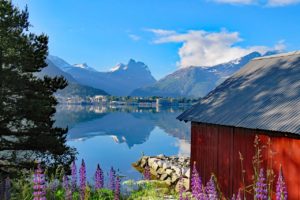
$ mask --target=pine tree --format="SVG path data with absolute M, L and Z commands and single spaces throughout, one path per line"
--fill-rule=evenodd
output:
M 28 20 L 28 13 L 27 6 L 23 11 L 15 6 L 8 0 L 0 0 L 0 152 L 5 151 L 1 160 L 6 160 L 6 166 L 0 166 L 0 172 L 4 170 L 10 170 L 12 166 L 17 167 L 24 166 L 35 159 L 42 160 L 46 162 L 70 164 L 74 156 L 74 150 L 65 145 L 67 129 L 58 128 L 53 126 L 55 121 L 53 119 L 57 102 L 53 94 L 58 90 L 66 87 L 68 82 L 62 77 L 54 77 L 56 78 L 45 77 L 41 80 L 34 75 L 48 65 L 44 62 L 48 54 L 48 38 L 45 34 L 37 35 L 30 32 L 29 30 L 31 26 Z M 22 159 L 19 158 L 18 154 L 22 154 Z

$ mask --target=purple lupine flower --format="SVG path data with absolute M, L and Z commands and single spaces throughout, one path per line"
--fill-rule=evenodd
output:
M 115 176 L 116 173 L 113 167 L 111 167 L 109 175 L 109 189 L 112 189 L 110 190 L 115 191 L 115 182 L 116 174 Z
M 114 200 L 119 200 L 120 198 L 120 177 L 118 176 L 116 176 L 115 181 L 115 189 L 114 196 Z
M 143 173 L 144 179 L 145 180 L 151 180 L 151 175 L 149 166 L 146 166 Z
M 66 192 L 69 188 L 69 179 L 67 175 L 64 175 L 63 178 L 63 187 L 65 190 Z
M 210 180 L 207 182 L 206 189 L 206 193 L 209 200 L 217 200 L 218 198 L 218 194 L 216 188 L 215 182 L 214 180 L 214 176 L 211 176 Z
M 35 170 L 33 182 L 34 183 L 33 190 L 34 188 L 33 196 L 34 196 L 33 200 L 46 200 L 46 196 L 45 198 L 46 193 L 45 189 L 46 189 L 45 181 L 45 177 L 41 168 L 40 164 L 38 164 L 38 166 L 36 170 Z
M 236 200 L 236 197 L 234 193 L 231 199 L 232 200 Z
M 267 200 L 268 198 L 267 184 L 265 183 L 266 179 L 264 175 L 264 171 L 261 167 L 258 179 L 255 185 L 255 196 L 257 200 Z
M 194 162 L 193 167 L 192 173 L 191 184 L 192 193 L 193 197 L 197 200 L 204 200 L 206 199 L 204 189 L 203 191 L 202 182 L 198 172 L 196 168 L 196 162 Z
M 11 187 L 11 181 L 8 176 L 5 180 L 5 200 L 10 200 L 11 196 L 11 191 L 10 193 Z
M 241 195 L 241 190 L 240 188 L 236 197 L 236 200 L 242 200 Z
M 73 198 L 71 188 L 68 188 L 67 192 L 66 190 L 65 199 L 68 200 L 72 200 Z
M 183 195 L 183 194 L 185 190 L 183 182 L 183 178 L 181 174 L 179 181 L 179 200 L 184 200 Z
M 240 189 L 239 190 L 236 196 L 234 193 L 231 200 L 241 200 Z
M 86 169 L 84 160 L 82 158 L 82 161 L 81 166 L 79 171 L 80 181 L 80 191 L 81 199 L 83 200 L 85 195 L 86 185 Z
M 72 191 L 75 191 L 77 187 L 77 169 L 75 161 L 73 161 L 71 169 L 71 174 L 72 178 L 71 183 Z
M 65 199 L 68 200 L 72 200 L 72 193 L 69 183 L 69 179 L 67 175 L 64 175 L 63 178 L 63 187 L 65 191 Z
M 5 181 L 1 181 L 0 184 L 0 197 L 1 199 L 4 195 L 5 191 Z
M 286 186 L 284 178 L 281 167 L 279 173 L 279 174 L 276 186 L 276 200 L 286 200 L 288 199 L 288 195 Z
M 104 179 L 103 172 L 99 164 L 98 163 L 97 168 L 95 174 L 95 190 L 103 188 L 104 184 Z
M 59 185 L 59 184 L 55 178 L 50 185 L 50 188 L 53 193 L 56 191 Z

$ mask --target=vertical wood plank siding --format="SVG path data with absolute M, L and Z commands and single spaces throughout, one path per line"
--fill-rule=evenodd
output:
M 265 132 L 264 131 L 214 125 L 195 123 L 193 121 L 191 129 L 191 163 L 196 162 L 197 168 L 201 176 L 203 181 L 207 182 L 209 179 L 211 174 L 214 173 L 217 178 L 222 191 L 226 197 L 231 197 L 233 193 L 237 193 L 238 189 L 242 186 L 242 173 L 241 162 L 239 152 L 243 155 L 243 167 L 246 172 L 245 175 L 246 186 L 252 183 L 253 168 L 252 161 L 255 153 L 254 145 L 255 135 L 258 135 L 264 147 L 262 159 L 265 161 L 262 164 L 263 167 L 272 166 L 275 172 L 275 184 L 280 166 L 281 164 L 282 166 L 288 189 L 289 199 L 300 199 L 300 140 L 296 138 L 285 137 L 283 133 Z M 268 152 L 267 148 L 269 139 L 271 142 L 271 148 Z M 272 160 L 270 150 L 274 153 Z

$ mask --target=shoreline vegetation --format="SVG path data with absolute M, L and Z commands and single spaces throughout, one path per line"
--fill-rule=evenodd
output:
M 11 179 L 7 178 L 1 182 L 0 198 L 6 200 L 17 200 L 24 199 L 45 200 L 49 199 L 62 200 L 142 200 L 146 199 L 161 200 L 165 199 L 172 200 L 224 200 L 228 199 L 235 200 L 244 200 L 248 199 L 263 200 L 273 199 L 280 200 L 288 200 L 288 195 L 287 190 L 282 169 L 275 175 L 272 168 L 264 168 L 262 165 L 261 154 L 263 149 L 260 145 L 260 141 L 257 135 L 254 145 L 257 153 L 253 158 L 253 169 L 254 167 L 253 182 L 250 186 L 243 183 L 240 188 L 230 197 L 224 196 L 218 182 L 218 178 L 212 173 L 207 183 L 205 184 L 197 171 L 196 162 L 190 168 L 190 162 L 188 157 L 166 156 L 162 155 L 154 156 L 142 156 L 141 159 L 134 164 L 142 174 L 143 179 L 138 181 L 130 180 L 125 180 L 126 177 L 121 176 L 120 172 L 112 167 L 108 173 L 105 173 L 98 164 L 95 169 L 94 177 L 92 182 L 89 181 L 84 160 L 82 160 L 79 169 L 74 162 L 71 164 L 69 173 L 62 167 L 58 167 L 54 172 L 50 172 L 47 168 L 43 169 L 41 164 L 37 163 L 34 170 L 25 172 L 20 178 Z M 172 186 L 172 178 L 176 176 L 176 186 Z M 164 173 L 157 172 L 164 168 L 166 169 Z M 168 169 L 172 174 L 168 175 Z M 241 163 L 243 159 L 241 155 Z

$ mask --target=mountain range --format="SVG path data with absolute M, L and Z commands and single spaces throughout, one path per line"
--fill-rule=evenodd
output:
M 262 56 L 263 55 L 257 52 L 254 52 L 238 59 L 233 60 L 229 62 L 210 67 L 193 66 L 180 69 L 172 73 L 161 79 L 154 84 L 150 86 L 143 87 L 135 90 L 131 93 L 131 96 L 141 96 L 146 97 L 151 96 L 174 97 L 186 97 L 197 98 L 205 96 L 209 92 L 226 79 L 241 68 L 251 60 L 254 58 Z M 267 53 L 270 54 L 270 52 Z
M 86 63 L 82 64 L 77 64 L 71 65 L 62 59 L 58 57 L 54 56 L 49 56 L 48 59 L 61 69 L 61 70 L 70 75 L 79 83 L 82 85 L 86 85 L 97 89 L 101 89 L 112 95 L 117 96 L 127 96 L 134 90 L 138 88 L 143 87 L 154 84 L 156 81 L 152 75 L 148 67 L 144 63 L 136 61 L 132 59 L 129 60 L 128 64 L 119 64 L 107 72 L 100 72 L 89 66 Z
M 55 64 L 48 58 L 47 57 L 46 62 L 48 66 L 44 68 L 38 73 L 36 75 L 41 78 L 47 75 L 48 76 L 52 77 L 59 76 L 63 76 L 68 82 L 68 86 L 62 90 L 58 90 L 56 94 L 56 95 L 66 97 L 72 97 L 77 96 L 82 97 L 100 95 L 108 95 L 108 93 L 102 90 L 87 86 L 83 84 L 78 83 L 71 75 L 63 71 Z
M 263 55 L 257 52 L 253 52 L 245 56 L 226 63 L 208 67 L 200 66 L 194 66 L 181 68 L 157 81 L 155 80 L 146 64 L 130 59 L 127 64 L 119 64 L 113 67 L 108 72 L 100 72 L 85 63 L 71 65 L 59 57 L 50 55 L 47 59 L 48 67 L 44 68 L 39 74 L 40 77 L 46 75 L 51 76 L 63 76 L 69 81 L 69 86 L 65 89 L 59 92 L 62 95 L 73 96 L 71 95 L 84 96 L 93 96 L 99 94 L 108 94 L 116 96 L 137 96 L 148 97 L 152 96 L 171 97 L 179 97 L 198 98 L 204 96 L 218 85 L 254 58 L 266 55 L 271 55 L 279 52 L 271 51 Z

